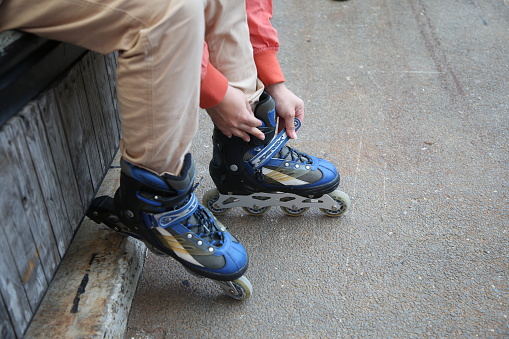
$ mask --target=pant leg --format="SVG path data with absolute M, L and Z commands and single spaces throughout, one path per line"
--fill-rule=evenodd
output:
M 4 0 L 0 6 L 0 30 L 17 29 L 52 39 L 72 43 L 100 53 L 109 53 L 118 49 L 117 91 L 122 123 L 123 139 L 121 143 L 122 154 L 127 161 L 159 173 L 166 172 L 177 174 L 180 170 L 183 157 L 189 148 L 198 126 L 198 110 L 201 62 L 204 34 L 204 0 L 77 0 Z
M 245 1 L 219 0 L 208 0 L 205 10 L 206 32 L 205 36 L 209 49 L 211 63 L 227 78 L 230 85 L 243 91 L 247 96 L 252 106 L 256 103 L 263 90 L 263 84 L 257 79 L 257 71 L 253 56 L 253 50 L 250 41 L 249 31 L 246 12 Z

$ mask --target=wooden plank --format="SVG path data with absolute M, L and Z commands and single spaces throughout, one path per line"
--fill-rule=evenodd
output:
M 120 126 L 114 91 L 114 57 L 94 55 L 87 67 L 76 67 L 67 74 L 60 83 L 39 98 L 37 102 L 29 103 L 18 116 L 11 119 L 0 131 L 0 183 L 2 190 L 0 201 L 0 299 L 0 338 L 22 337 L 35 310 L 38 306 L 51 279 L 102 178 L 117 149 L 120 136 Z
M 85 209 L 85 205 L 82 200 L 79 192 L 78 183 L 74 170 L 70 152 L 66 139 L 63 123 L 60 118 L 59 108 L 56 102 L 58 96 L 56 92 L 58 88 L 53 88 L 42 97 L 44 109 L 41 109 L 41 113 L 46 132 L 48 142 L 55 166 L 58 172 L 57 179 L 64 198 L 64 202 L 69 220 L 69 231 L 72 233 L 83 217 L 83 212 Z
M 97 81 L 103 112 L 107 118 L 107 134 L 111 137 L 110 139 L 109 148 L 112 154 L 112 160 L 117 153 L 120 137 L 120 124 L 118 104 L 116 94 L 116 69 L 110 69 L 109 56 L 105 55 L 101 55 L 96 67 L 102 71 L 94 73 Z
M 104 167 L 108 166 L 112 155 L 110 150 L 109 143 L 111 142 L 107 126 L 107 122 L 108 118 L 104 112 L 101 106 L 97 84 L 94 74 L 97 70 L 95 69 L 96 59 L 96 55 L 93 53 L 88 53 L 82 60 L 80 64 L 83 80 L 84 94 L 87 100 L 87 104 L 89 105 L 92 124 L 95 131 L 95 135 L 98 145 L 100 145 L 98 155 L 102 160 Z
M 116 119 L 114 101 L 112 97 L 109 78 L 104 56 L 94 53 L 90 53 L 83 61 L 82 66 L 83 77 L 85 85 L 85 89 L 91 110 L 92 119 L 96 125 L 97 138 L 103 138 L 105 147 L 102 149 L 104 158 L 107 159 L 107 165 L 109 165 L 117 150 L 119 137 L 118 132 L 118 127 L 115 121 Z
M 9 243 L 4 233 L 4 227 L 8 228 L 12 227 L 12 222 L 8 219 L 3 218 L 8 216 L 3 209 L 4 205 L 2 202 L 2 210 L 0 210 L 0 217 L 2 217 L 2 227 L 0 230 L 0 255 L 2 259 L 0 262 L 0 293 L 5 303 L 5 308 L 9 315 L 9 317 L 2 318 L 2 323 L 6 322 L 5 327 L 7 333 L 9 325 L 15 333 L 17 337 L 21 338 L 24 331 L 28 325 L 33 314 L 25 291 L 22 283 L 10 249 Z M 0 180 L 5 178 L 2 171 L 2 176 L 0 176 Z M 0 141 L 2 139 L 0 134 Z
M 41 203 L 49 217 L 51 229 L 55 239 L 60 257 L 64 255 L 71 240 L 73 235 L 73 231 L 70 225 L 64 202 L 66 198 L 61 189 L 58 179 L 59 174 L 55 165 L 42 119 L 40 112 L 45 110 L 46 102 L 45 97 L 41 97 L 38 101 L 31 101 L 19 114 L 24 120 L 30 122 L 29 127 L 25 129 L 24 134 L 35 168 L 34 172 L 38 180 L 43 198 Z M 51 270 L 50 280 L 53 275 L 55 266 Z M 45 264 L 46 272 L 48 269 Z
M 78 194 L 81 200 L 82 207 L 81 216 L 85 215 L 86 209 L 94 194 L 94 185 L 91 175 L 87 158 L 83 148 L 85 143 L 84 130 L 81 120 L 83 110 L 78 99 L 76 82 L 82 80 L 72 76 L 69 76 L 57 86 L 52 91 L 55 97 L 55 101 L 58 107 L 59 115 L 62 122 L 62 129 L 64 132 L 66 143 L 68 147 L 75 177 L 78 184 L 78 192 L 69 192 L 69 198 L 74 199 L 73 195 Z
M 82 137 L 82 142 L 79 149 L 81 157 L 85 157 L 92 184 L 91 198 L 97 190 L 103 178 L 103 174 L 105 166 L 103 158 L 100 153 L 100 149 L 97 142 L 96 136 L 99 131 L 95 130 L 93 125 L 92 116 L 94 113 L 89 102 L 90 98 L 86 96 L 85 87 L 83 81 L 83 75 L 79 67 L 74 67 L 67 75 L 63 82 L 69 83 L 73 87 L 72 96 L 67 99 L 79 103 L 79 111 L 63 112 L 62 113 L 80 122 Z M 96 86 L 93 82 L 90 86 Z M 89 200 L 86 203 L 88 207 Z M 83 63 L 83 59 L 79 63 Z
M 24 243 L 26 247 L 26 258 L 20 257 L 16 258 L 22 268 L 20 272 L 22 280 L 32 282 L 24 285 L 33 311 L 36 309 L 61 259 L 57 247 L 46 209 L 44 204 L 44 200 L 35 171 L 35 167 L 25 139 L 26 134 L 32 129 L 32 122 L 25 119 L 21 115 L 13 118 L 5 132 L 11 142 L 10 147 L 12 152 L 13 170 L 14 179 L 17 183 L 21 203 L 19 213 L 23 212 L 25 221 L 17 226 L 20 237 L 25 238 Z M 39 163 L 45 159 L 33 159 Z M 38 271 L 40 266 L 42 272 Z M 40 276 L 41 272 L 45 277 Z
M 117 128 L 117 132 L 116 136 L 118 141 L 121 137 L 121 121 L 120 112 L 118 106 L 117 94 L 116 87 L 116 72 L 118 57 L 118 52 L 114 52 L 116 53 L 111 53 L 105 56 L 106 67 L 108 76 L 112 100 L 113 104 L 114 116 L 114 121 Z
M 97 71 L 93 73 L 97 84 L 96 90 L 97 89 L 105 123 L 105 133 L 108 138 L 108 153 L 112 155 L 108 159 L 107 165 L 110 165 L 118 150 L 120 135 L 120 122 L 118 104 L 116 96 L 116 58 L 114 53 L 112 53 L 107 55 L 95 54 L 96 58 L 94 67 Z
M 2 255 L 2 270 L 7 271 L 7 278 L 2 274 L 1 286 L 4 300 L 8 301 L 8 310 L 16 315 L 22 326 L 26 326 L 24 320 L 29 319 L 39 303 L 48 284 L 40 258 L 39 249 L 34 243 L 31 230 L 38 227 L 39 220 L 27 218 L 26 211 L 34 207 L 34 193 L 24 181 L 22 173 L 23 169 L 20 165 L 23 160 L 20 156 L 22 152 L 23 136 L 18 126 L 20 118 L 16 117 L 10 119 L 9 123 L 3 126 L 3 130 L 0 134 L 0 157 L 1 161 L 0 172 L 2 195 L 0 213 L 2 232 L 6 237 L 1 249 L 6 256 Z M 26 295 L 22 295 L 18 287 L 17 292 L 13 286 L 19 286 L 20 283 Z M 12 263 L 15 267 L 16 275 L 13 271 Z M 10 251 L 10 257 L 5 253 Z M 7 294 L 10 299 L 4 299 Z M 26 300 L 29 306 L 27 309 Z
M 18 157 L 17 165 L 18 169 L 17 175 L 20 181 L 20 185 L 26 197 L 25 209 L 25 213 L 29 222 L 25 227 L 25 231 L 29 231 L 32 235 L 33 243 L 36 253 L 41 263 L 48 283 L 51 280 L 61 258 L 53 231 L 41 186 L 46 180 L 50 173 L 40 173 L 47 160 L 38 150 L 33 144 L 41 143 L 41 140 L 37 140 L 40 133 L 37 129 L 37 122 L 35 118 L 39 113 L 36 103 L 31 103 L 25 107 L 13 121 L 12 128 L 13 135 L 11 137 L 13 142 L 16 141 L 14 150 L 16 150 Z M 34 299 L 34 305 L 38 307 L 38 302 Z M 61 213 L 61 211 L 50 211 L 53 213 Z M 41 177 L 43 182 L 38 181 Z M 30 143 L 26 141 L 30 139 Z
M 5 306 L 5 304 L 2 297 L 0 295 L 0 338 L 7 339 L 14 339 L 16 336 L 9 315 Z

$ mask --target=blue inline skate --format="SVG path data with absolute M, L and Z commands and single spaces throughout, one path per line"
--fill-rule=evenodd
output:
M 194 186 L 195 167 L 191 155 L 187 153 L 180 177 L 167 174 L 160 176 L 121 160 L 120 186 L 113 198 L 106 196 L 95 198 L 87 214 L 95 222 L 104 224 L 114 230 L 128 236 L 132 236 L 144 242 L 151 251 L 159 255 L 168 255 L 176 259 L 189 271 L 197 276 L 209 278 L 219 284 L 230 297 L 240 300 L 248 299 L 252 291 L 251 283 L 243 276 L 248 266 L 248 256 L 244 248 L 209 211 L 200 204 L 193 192 Z
M 241 207 L 250 215 L 262 215 L 272 206 L 279 206 L 289 216 L 300 216 L 311 207 L 318 207 L 325 215 L 333 217 L 343 215 L 351 205 L 348 195 L 337 189 L 340 181 L 340 177 L 334 165 L 328 161 L 300 152 L 285 145 L 289 138 L 284 130 L 276 135 L 276 119 L 275 102 L 267 93 L 263 93 L 254 111 L 255 116 L 264 124 L 259 128 L 265 135 L 265 140 L 260 140 L 254 137 L 248 143 L 237 137 L 228 138 L 215 126 L 213 134 L 213 158 L 208 166 L 211 176 L 217 188 L 208 191 L 203 198 L 203 204 L 216 215 L 225 214 L 231 207 Z M 296 130 L 300 127 L 300 121 L 295 119 Z

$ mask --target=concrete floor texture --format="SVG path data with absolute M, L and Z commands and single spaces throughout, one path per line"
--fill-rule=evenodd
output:
M 127 338 L 207 338 L 220 337 L 267 338 L 397 338 L 509 338 L 509 85 L 509 0 L 346 0 L 274 0 L 274 26 L 278 29 L 281 45 L 279 55 L 289 88 L 306 101 L 306 116 L 297 141 L 290 141 L 292 147 L 335 163 L 342 177 L 340 188 L 351 196 L 351 211 L 339 218 L 326 217 L 317 209 L 308 211 L 303 217 L 291 218 L 275 207 L 263 216 L 253 217 L 238 208 L 219 218 L 245 246 L 251 257 L 247 275 L 254 287 L 253 297 L 243 303 L 228 298 L 210 280 L 195 278 L 173 260 L 148 254 L 129 318 Z M 212 150 L 210 119 L 202 111 L 201 130 L 192 147 L 199 175 L 204 177 L 197 191 L 199 197 L 214 186 L 207 172 Z

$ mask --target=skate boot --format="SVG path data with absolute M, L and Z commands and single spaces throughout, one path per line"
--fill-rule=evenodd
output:
M 340 177 L 334 165 L 327 161 L 298 151 L 285 145 L 289 139 L 284 129 L 276 136 L 276 121 L 275 102 L 268 94 L 263 93 L 254 111 L 255 116 L 264 124 L 259 128 L 265 135 L 265 141 L 253 138 L 248 143 L 237 137 L 228 138 L 215 126 L 213 134 L 213 157 L 209 166 L 211 176 L 217 188 L 209 191 L 204 195 L 203 204 L 216 215 L 224 214 L 231 207 L 242 207 L 248 214 L 259 215 L 264 213 L 272 206 L 279 206 L 289 216 L 300 216 L 311 207 L 319 207 L 326 216 L 339 216 L 345 213 L 351 204 L 348 195 L 336 189 L 339 185 Z M 300 121 L 295 119 L 296 130 L 300 127 Z
M 167 174 L 160 176 L 122 160 L 120 186 L 113 198 L 105 196 L 96 198 L 86 215 L 96 222 L 102 223 L 116 231 L 143 241 L 150 250 L 159 255 L 168 255 L 176 259 L 189 271 L 197 276 L 209 278 L 219 284 L 230 297 L 241 300 L 249 298 L 252 288 L 250 283 L 243 275 L 248 266 L 248 257 L 244 248 L 207 209 L 199 203 L 193 191 L 195 169 L 191 154 L 187 154 L 180 177 Z

